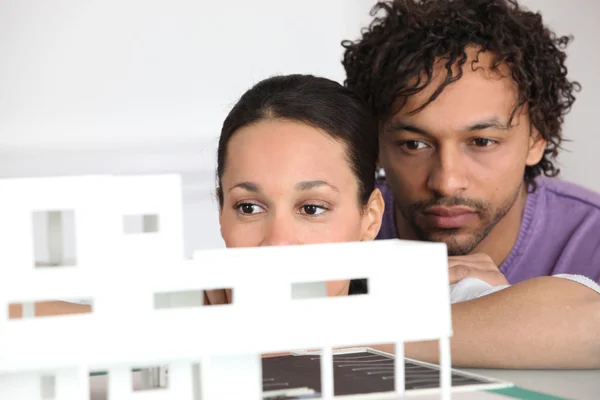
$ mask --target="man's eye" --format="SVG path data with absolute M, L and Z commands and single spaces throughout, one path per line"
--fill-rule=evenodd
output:
M 261 207 L 255 204 L 251 203 L 240 203 L 242 204 L 238 204 L 235 208 L 243 214 L 256 214 L 264 211 Z
M 484 138 L 477 138 L 473 140 L 473 144 L 478 147 L 487 147 L 492 145 L 496 143 L 495 141 L 490 139 Z
M 409 150 L 413 151 L 422 149 L 427 147 L 427 146 L 424 142 L 416 140 L 407 140 L 409 141 L 404 141 L 400 142 L 400 145 L 408 150 Z

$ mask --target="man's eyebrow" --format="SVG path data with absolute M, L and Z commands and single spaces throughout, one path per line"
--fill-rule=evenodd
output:
M 299 191 L 304 191 L 323 186 L 327 186 L 338 192 L 339 192 L 339 189 L 333 185 L 325 181 L 321 180 L 314 180 L 310 181 L 303 181 L 296 184 L 295 188 Z
M 260 186 L 254 183 L 246 181 L 235 184 L 228 190 L 230 191 L 234 189 L 235 188 L 239 188 L 252 192 L 261 192 L 261 190 Z
M 412 124 L 400 121 L 391 121 L 385 128 L 386 132 L 394 133 L 395 132 L 404 131 L 411 132 L 423 135 L 428 135 L 428 132 L 424 129 L 418 127 Z
M 493 118 L 485 119 L 467 126 L 462 130 L 466 132 L 471 132 L 488 129 L 508 130 L 510 127 L 509 123 L 505 122 L 498 118 L 494 117 Z M 413 124 L 401 121 L 392 121 L 385 127 L 385 131 L 392 133 L 401 131 L 417 133 L 423 135 L 431 135 L 428 131 Z
M 473 124 L 468 126 L 463 130 L 470 132 L 487 129 L 491 128 L 501 130 L 508 130 L 510 127 L 509 123 L 503 122 L 498 118 L 490 118 Z

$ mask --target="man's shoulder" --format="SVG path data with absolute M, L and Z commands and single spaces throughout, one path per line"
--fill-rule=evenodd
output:
M 538 188 L 546 198 L 546 204 L 551 208 L 555 207 L 565 209 L 565 207 L 575 207 L 575 210 L 579 211 L 600 212 L 600 193 L 596 192 L 591 189 L 567 180 L 556 178 L 541 177 L 537 180 L 538 184 Z
M 600 195 L 592 190 L 562 179 L 545 177 L 537 179 L 538 187 L 527 204 L 518 241 L 501 268 L 511 283 L 539 276 L 549 276 L 559 274 L 569 274 L 582 275 L 600 284 Z

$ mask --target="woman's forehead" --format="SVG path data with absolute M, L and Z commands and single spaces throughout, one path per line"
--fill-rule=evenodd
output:
M 347 159 L 345 146 L 339 141 L 311 126 L 296 122 L 273 120 L 268 120 L 242 128 L 233 136 L 228 144 L 226 166 L 223 179 L 239 181 L 241 180 L 266 182 L 271 181 L 281 181 L 296 182 L 322 180 L 328 182 L 341 184 L 354 176 Z M 229 181 L 230 186 L 236 184 Z

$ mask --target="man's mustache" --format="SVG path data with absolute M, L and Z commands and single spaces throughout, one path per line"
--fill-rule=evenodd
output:
M 485 213 L 490 208 L 487 203 L 479 200 L 470 199 L 459 197 L 451 197 L 449 198 L 433 198 L 413 203 L 410 207 L 410 210 L 414 212 L 424 212 L 433 207 L 464 207 L 472 209 L 477 212 Z

